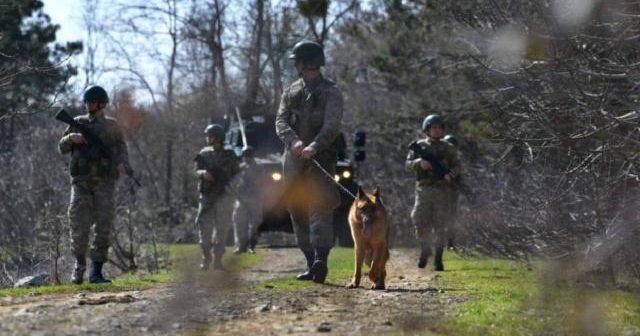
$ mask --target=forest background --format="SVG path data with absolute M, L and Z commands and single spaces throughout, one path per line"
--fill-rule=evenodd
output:
M 174 242 L 192 228 L 198 200 L 192 171 L 192 158 L 203 142 L 202 131 L 209 120 L 218 120 L 238 106 L 247 114 L 274 114 L 284 87 L 297 78 L 287 57 L 294 43 L 304 38 L 323 43 L 328 59 L 324 74 L 337 82 L 345 97 L 344 132 L 348 140 L 356 129 L 368 132 L 367 158 L 356 174 L 365 187 L 380 185 L 393 219 L 395 245 L 414 244 L 409 212 L 413 204 L 413 176 L 403 169 L 407 144 L 420 136 L 419 126 L 424 116 L 435 111 L 446 117 L 447 131 L 460 139 L 466 182 L 476 195 L 474 202 L 462 198 L 458 243 L 462 248 L 525 261 L 542 256 L 584 272 L 603 274 L 607 282 L 637 281 L 640 276 L 640 253 L 634 243 L 638 240 L 638 93 L 639 75 L 640 4 L 621 0 L 489 0 L 430 1 L 372 0 L 227 1 L 221 0 L 83 1 L 81 7 L 68 9 L 79 17 L 83 38 L 76 42 L 56 43 L 56 33 L 65 22 L 52 22 L 40 0 L 13 0 L 0 3 L 0 221 L 0 285 L 9 285 L 21 276 L 47 268 L 55 270 L 68 258 L 68 223 L 65 215 L 70 193 L 66 159 L 57 152 L 57 142 L 65 127 L 52 118 L 60 106 L 80 114 L 82 89 L 95 82 L 106 87 L 112 99 L 107 111 L 126 129 L 131 162 L 145 187 L 137 189 L 125 178 L 118 185 L 118 212 L 111 263 L 124 272 L 142 267 L 152 270 L 162 267 L 162 243 Z

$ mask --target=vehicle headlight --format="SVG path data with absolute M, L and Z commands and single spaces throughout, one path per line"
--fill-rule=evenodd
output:
M 346 179 L 349 179 L 351 176 L 352 175 L 350 171 L 346 170 L 342 172 L 342 177 Z
M 334 175 L 334 180 L 337 182 L 341 181 L 340 180 L 340 176 L 337 174 Z
M 271 176 L 274 181 L 280 181 L 282 178 L 282 174 L 279 172 L 273 172 Z

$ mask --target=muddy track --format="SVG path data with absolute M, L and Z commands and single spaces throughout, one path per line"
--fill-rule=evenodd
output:
M 302 270 L 303 258 L 297 249 L 266 249 L 261 264 L 235 275 L 219 272 L 202 274 L 192 269 L 184 269 L 185 279 L 176 284 L 160 285 L 148 290 L 112 293 L 61 294 L 33 297 L 0 299 L 0 335 L 138 335 L 142 334 L 225 335 L 233 334 L 282 335 L 334 334 L 339 335 L 384 334 L 435 328 L 435 322 L 450 312 L 451 302 L 460 300 L 450 295 L 443 295 L 442 290 L 432 287 L 433 272 L 417 269 L 414 265 L 414 252 L 407 250 L 393 250 L 389 267 L 388 290 L 376 291 L 365 289 L 344 289 L 345 283 L 333 283 L 295 291 L 280 291 L 253 285 L 264 280 L 294 275 Z M 364 280 L 362 285 L 366 288 L 371 284 Z

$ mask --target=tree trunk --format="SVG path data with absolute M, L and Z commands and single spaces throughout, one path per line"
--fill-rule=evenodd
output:
M 164 202 L 168 209 L 171 205 L 171 200 L 172 178 L 172 152 L 173 142 L 170 138 L 166 143 L 166 154 L 165 152 L 166 157 L 165 166 L 166 170 L 165 181 L 165 189 Z
M 219 0 L 214 0 L 216 23 L 215 21 L 216 27 L 215 31 L 216 43 L 211 44 L 209 46 L 214 57 L 220 79 L 220 83 L 222 88 L 222 100 L 225 105 L 225 111 L 229 111 L 229 100 L 231 97 L 230 90 L 226 74 L 224 58 L 224 46 L 222 37 L 223 35 L 223 14 L 221 11 L 221 5 Z
M 256 0 L 255 4 L 256 8 L 256 15 L 252 39 L 252 48 L 250 48 L 249 57 L 249 68 L 247 74 L 247 94 L 245 102 L 245 106 L 250 109 L 256 105 L 261 75 L 260 61 L 262 53 L 262 42 L 264 34 L 264 0 Z
M 280 97 L 283 91 L 281 60 L 281 52 L 280 48 L 275 48 L 274 47 L 273 39 L 274 21 L 273 15 L 269 15 L 267 18 L 267 29 L 266 40 L 267 48 L 271 53 L 270 59 L 272 68 L 272 110 L 276 111 L 274 110 L 278 107 Z M 277 41 L 279 47 L 280 45 L 280 41 Z M 287 20 L 286 19 L 283 15 L 283 20 Z
M 169 118 L 170 120 L 175 118 L 174 84 L 174 77 L 176 65 L 178 43 L 178 30 L 177 26 L 178 22 L 177 13 L 176 0 L 168 0 L 167 4 L 169 13 L 169 20 L 170 24 L 169 31 L 172 43 L 172 49 L 169 61 L 169 67 L 167 75 L 167 103 L 170 115 Z M 172 171 L 173 166 L 172 162 L 173 154 L 173 142 L 175 137 L 174 135 L 173 124 L 169 124 L 168 135 L 166 145 L 166 174 L 165 197 L 165 204 L 169 210 L 171 207 Z

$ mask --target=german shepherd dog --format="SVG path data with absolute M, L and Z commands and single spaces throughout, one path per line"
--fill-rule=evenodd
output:
M 369 267 L 368 277 L 373 284 L 371 289 L 385 289 L 385 282 L 386 272 L 385 267 L 389 257 L 389 237 L 390 227 L 386 211 L 380 199 L 380 190 L 377 186 L 371 194 L 367 194 L 359 187 L 357 197 L 350 209 L 348 220 L 355 245 L 354 249 L 355 259 L 355 272 L 351 283 L 347 285 L 347 288 L 356 288 L 360 285 L 362 266 L 364 261 Z

